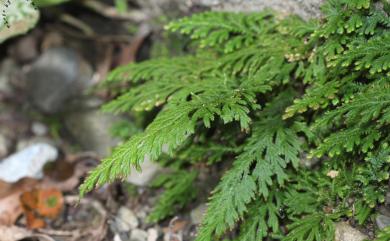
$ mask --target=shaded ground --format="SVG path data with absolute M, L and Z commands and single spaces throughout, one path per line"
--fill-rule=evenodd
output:
M 113 95 L 97 87 L 113 67 L 135 61 L 180 51 L 175 39 L 161 34 L 161 28 L 169 17 L 163 15 L 166 8 L 174 16 L 185 13 L 181 7 L 172 3 L 154 6 L 145 2 L 132 5 L 128 14 L 118 14 L 110 1 L 102 1 L 98 7 L 89 7 L 78 4 L 69 4 L 43 10 L 39 24 L 26 35 L 11 39 L 1 45 L 0 74 L 0 156 L 2 171 L 0 175 L 0 240 L 113 240 L 117 241 L 192 240 L 204 209 L 204 205 L 191 207 L 157 225 L 148 223 L 146 218 L 160 191 L 148 188 L 149 181 L 163 169 L 151 163 L 144 164 L 145 174 L 130 177 L 128 182 L 106 185 L 78 201 L 78 187 L 89 171 L 98 164 L 101 158 L 109 154 L 110 148 L 119 143 L 121 138 L 111 136 L 110 126 L 130 117 L 126 116 L 117 117 L 100 112 L 99 107 Z M 16 175 L 8 170 L 16 169 Z

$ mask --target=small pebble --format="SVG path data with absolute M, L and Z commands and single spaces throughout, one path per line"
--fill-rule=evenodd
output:
M 148 233 L 146 231 L 139 229 L 135 229 L 131 232 L 130 241 L 147 241 L 148 237 Z
M 148 237 L 147 241 L 157 241 L 159 234 L 158 235 L 158 230 L 153 228 L 149 228 L 147 231 L 148 235 Z
M 43 136 L 47 134 L 48 133 L 48 129 L 47 126 L 46 126 L 42 123 L 38 122 L 34 122 L 31 127 L 31 131 L 32 131 L 34 135 L 39 136 Z
M 191 216 L 191 220 L 193 224 L 200 224 L 202 221 L 205 214 L 207 208 L 206 204 L 200 204 L 200 205 L 196 207 L 196 208 L 192 210 L 190 216 Z
M 376 218 L 376 223 L 379 229 L 383 229 L 389 226 L 390 226 L 390 217 L 383 215 L 379 214 Z
M 133 211 L 129 209 L 126 207 L 122 206 L 118 211 L 118 213 L 115 220 L 116 227 L 117 227 L 119 232 L 128 232 L 133 229 L 137 228 L 139 224 L 139 222 Z
M 0 158 L 6 157 L 9 152 L 10 145 L 10 141 L 3 135 L 0 134 Z

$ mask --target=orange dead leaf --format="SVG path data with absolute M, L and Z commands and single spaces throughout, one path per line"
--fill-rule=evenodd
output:
M 55 190 L 68 191 L 73 190 L 80 183 L 80 178 L 88 172 L 91 168 L 90 160 L 95 160 L 97 157 L 83 154 L 84 155 L 72 157 L 70 162 L 75 166 L 72 168 L 73 173 L 67 173 L 64 177 L 59 180 L 50 178 L 51 175 L 47 175 L 43 180 L 37 180 L 29 178 L 25 178 L 15 183 L 9 184 L 11 183 L 0 182 L 0 226 L 3 225 L 9 226 L 13 225 L 19 216 L 23 214 L 22 202 L 20 200 L 21 194 L 34 189 L 46 189 L 46 190 L 55 188 Z M 57 199 L 50 198 L 47 201 L 49 207 L 56 203 Z M 48 211 L 44 207 L 43 214 L 52 213 L 55 208 Z M 34 206 L 36 204 L 31 203 L 31 199 L 27 199 L 30 205 Z M 59 198 L 59 203 L 63 203 L 63 198 Z M 41 200 L 45 200 L 46 198 L 41 198 Z M 62 206 L 62 204 L 58 206 Z
M 57 217 L 60 213 L 62 209 L 64 202 L 63 196 L 61 192 L 55 189 L 50 189 L 52 190 L 41 190 L 39 193 L 39 197 L 38 208 L 39 214 L 45 217 L 52 218 L 52 219 Z
M 64 200 L 62 194 L 59 190 L 55 189 L 33 189 L 32 191 L 28 191 L 23 193 L 20 198 L 21 203 L 25 214 L 27 222 L 27 226 L 32 229 L 45 227 L 45 222 L 43 218 L 48 218 L 53 219 L 57 217 L 60 213 L 64 204 Z
M 25 191 L 30 189 L 30 187 L 36 185 L 38 181 L 31 179 L 24 179 L 14 184 L 9 184 L 0 182 L 1 191 L 0 198 L 0 225 L 4 225 L 9 226 L 14 224 L 17 219 L 23 212 L 22 208 L 19 201 L 20 194 Z
M 27 226 L 29 229 L 35 229 L 44 228 L 46 225 L 45 221 L 41 218 L 36 217 L 36 215 L 31 211 L 25 211 L 26 220 Z

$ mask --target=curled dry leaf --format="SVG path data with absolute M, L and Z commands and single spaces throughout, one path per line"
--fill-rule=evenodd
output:
M 78 196 L 64 196 L 65 203 L 71 206 L 75 206 L 75 204 L 79 204 L 77 206 L 78 212 L 83 207 L 89 208 L 93 208 L 94 211 L 90 212 L 94 214 L 89 225 L 83 227 L 82 225 L 75 228 L 69 228 L 61 230 L 45 229 L 38 229 L 37 232 L 54 237 L 67 237 L 71 240 L 78 241 L 90 241 L 103 240 L 106 235 L 107 229 L 107 219 L 108 215 L 107 212 L 101 203 L 95 200 L 87 198 L 80 200 Z
M 74 190 L 80 182 L 80 178 L 88 172 L 92 168 L 91 161 L 94 157 L 82 157 L 78 158 L 73 158 L 76 160 L 71 160 L 74 165 L 73 172 L 71 176 L 65 180 L 57 181 L 47 177 L 40 181 L 32 179 L 26 178 L 21 180 L 16 183 L 11 184 L 0 181 L 0 225 L 10 226 L 14 224 L 19 216 L 23 213 L 23 209 L 19 200 L 22 193 L 29 191 L 35 188 L 47 189 L 54 188 L 63 191 L 69 191 Z
M 333 179 L 337 177 L 339 175 L 339 171 L 333 170 L 332 170 L 328 172 L 327 175 L 329 177 Z
M 17 219 L 22 213 L 23 210 L 20 204 L 19 199 L 20 194 L 25 191 L 37 185 L 39 181 L 32 179 L 24 179 L 14 184 L 9 184 L 4 182 L 0 182 L 0 225 L 4 225 L 9 226 L 14 224 Z
M 32 232 L 23 228 L 21 228 L 14 226 L 8 227 L 10 226 L 1 226 L 0 224 L 0 241 L 14 241 L 23 239 L 27 237 L 31 236 Z
M 169 225 L 167 228 L 164 228 L 164 232 L 170 241 L 183 241 L 183 230 L 186 226 L 188 224 L 187 221 L 183 220 L 182 220 L 177 216 L 170 220 Z
M 0 225 L 0 241 L 18 241 L 23 239 L 29 238 L 33 240 L 44 241 L 55 241 L 54 239 L 46 235 L 42 234 L 33 234 L 32 231 L 26 229 L 15 226 L 4 226 Z
M 60 213 L 64 205 L 64 201 L 62 193 L 57 189 L 34 189 L 31 191 L 26 191 L 20 196 L 20 200 L 25 214 L 26 215 L 27 225 L 28 228 L 33 229 L 42 228 L 46 226 L 44 218 L 55 219 Z

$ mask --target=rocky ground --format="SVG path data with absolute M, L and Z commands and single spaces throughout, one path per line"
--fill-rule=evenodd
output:
M 59 14 L 61 18 L 50 12 L 44 13 L 42 22 L 28 34 L 10 40 L 0 46 L 0 237 L 0 241 L 32 240 L 51 241 L 101 240 L 128 241 L 192 241 L 206 208 L 205 197 L 172 217 L 158 224 L 150 224 L 146 219 L 160 191 L 148 187 L 153 177 L 166 170 L 154 163 L 146 161 L 142 164 L 143 173 L 133 172 L 125 182 L 103 186 L 82 199 L 78 200 L 78 187 L 88 172 L 99 163 L 100 159 L 108 155 L 112 147 L 121 141 L 111 135 L 110 126 L 128 117 L 111 115 L 100 111 L 100 106 L 111 96 L 97 87 L 113 67 L 153 56 L 153 51 L 159 51 L 162 46 L 172 52 L 170 39 L 164 39 L 161 34 L 162 23 L 155 20 L 163 15 L 178 16 L 209 8 L 220 10 L 233 10 L 238 5 L 252 11 L 271 6 L 263 1 L 255 1 L 242 5 L 240 1 L 193 1 L 151 1 L 140 1 L 135 13 L 124 20 L 118 15 L 103 12 L 85 12 L 72 8 L 61 8 Z M 371 236 L 370 229 L 359 231 L 346 222 L 340 222 L 336 229 L 336 241 L 359 241 Z M 295 12 L 306 18 L 318 15 L 317 1 L 288 1 L 288 12 Z M 390 209 L 383 206 L 376 220 L 378 227 L 390 226 Z M 280 10 L 283 1 L 276 1 L 273 6 Z M 69 16 L 77 16 L 80 22 L 69 21 Z M 390 204 L 390 194 L 386 203 Z
M 95 88 L 106 76 L 108 71 L 115 66 L 128 63 L 148 56 L 150 51 L 150 39 L 157 37 L 163 23 L 158 23 L 152 26 L 148 20 L 141 23 L 132 19 L 124 21 L 115 17 L 104 17 L 101 12 L 80 13 L 80 9 L 62 8 L 58 10 L 61 16 L 77 16 L 80 22 L 73 25 L 54 16 L 50 11 L 44 12 L 41 22 L 35 29 L 23 36 L 12 39 L 1 45 L 0 74 L 0 241 L 33 240 L 105 240 L 126 241 L 191 240 L 201 219 L 205 206 L 196 204 L 191 208 L 159 224 L 147 223 L 146 218 L 160 191 L 148 187 L 151 180 L 164 170 L 156 164 L 146 161 L 143 165 L 143 173 L 134 172 L 124 183 L 116 183 L 104 186 L 78 201 L 78 187 L 88 172 L 121 141 L 111 135 L 111 125 L 128 117 L 108 114 L 100 111 L 100 106 L 109 97 L 105 91 Z M 143 2 L 143 6 L 139 7 L 139 15 L 155 19 L 166 5 L 152 7 Z M 92 35 L 87 35 L 81 28 L 86 24 Z M 51 206 L 47 203 L 54 200 Z

